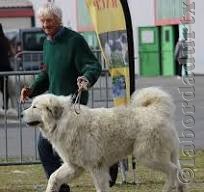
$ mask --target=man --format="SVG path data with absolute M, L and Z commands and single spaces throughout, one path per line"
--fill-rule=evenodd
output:
M 43 47 L 44 61 L 45 66 L 41 73 L 38 76 L 30 88 L 22 88 L 20 99 L 22 103 L 29 97 L 33 97 L 47 91 L 56 95 L 65 95 L 74 94 L 78 89 L 83 90 L 80 103 L 87 104 L 88 96 L 87 88 L 93 85 L 97 80 L 101 72 L 101 66 L 89 48 L 86 42 L 81 35 L 67 28 L 62 26 L 62 11 L 52 3 L 48 3 L 38 10 L 38 16 L 42 24 L 42 28 L 47 35 L 47 39 L 45 39 Z M 48 179 L 52 173 L 62 165 L 59 157 L 53 149 L 50 143 L 40 135 L 38 145 L 39 155 Z M 110 169 L 110 174 L 113 175 L 111 185 L 115 182 L 117 174 L 117 165 L 115 165 Z M 69 192 L 70 190 L 68 185 L 64 184 L 60 187 L 60 192 Z
M 188 76 L 187 64 L 187 60 L 188 58 L 187 53 L 188 49 L 185 44 L 187 40 L 187 33 L 188 31 L 185 27 L 183 30 L 183 38 L 177 42 L 175 49 L 175 54 L 176 70 L 176 74 L 178 79 L 180 79 L 182 76 L 182 67 L 183 67 L 185 72 L 185 76 Z

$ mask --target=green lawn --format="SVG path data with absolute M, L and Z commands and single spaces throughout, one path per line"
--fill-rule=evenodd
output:
M 46 186 L 46 179 L 43 172 L 41 165 L 27 165 L 25 166 L 22 165 L 18 166 L 0 166 L 0 192 L 43 192 Z M 128 180 L 129 184 L 125 184 L 121 185 L 120 172 L 117 180 L 117 184 L 111 190 L 111 192 L 160 192 L 164 183 L 164 179 L 163 174 L 151 170 L 146 168 L 139 164 L 137 164 L 136 174 L 137 178 L 137 185 L 132 184 L 133 180 L 133 172 L 130 168 L 128 175 Z M 204 152 L 200 151 L 196 153 L 195 160 L 195 166 L 191 168 L 195 174 L 195 177 L 193 181 L 189 186 L 189 192 L 204 192 Z M 82 176 L 71 183 L 70 184 L 72 192 L 91 192 L 96 191 L 89 176 L 86 172 Z

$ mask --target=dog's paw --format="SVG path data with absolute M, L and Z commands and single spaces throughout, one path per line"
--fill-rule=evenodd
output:
M 189 186 L 186 184 L 181 184 L 177 187 L 177 191 L 175 192 L 188 192 L 189 190 Z
M 44 192 L 58 192 L 58 190 L 54 189 L 46 189 L 46 191 Z
M 176 186 L 167 186 L 169 187 L 165 186 L 162 191 L 163 192 L 174 192 L 176 190 Z
M 58 189 L 54 186 L 48 185 L 45 192 L 58 192 Z

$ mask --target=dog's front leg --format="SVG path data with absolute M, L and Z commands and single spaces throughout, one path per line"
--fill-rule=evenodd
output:
M 50 177 L 48 181 L 48 186 L 47 184 L 46 192 L 58 192 L 60 188 L 61 185 L 70 181 L 74 178 L 78 176 L 81 172 L 82 170 L 80 168 L 73 166 L 69 165 L 71 164 L 64 163 L 61 167 L 56 170 Z

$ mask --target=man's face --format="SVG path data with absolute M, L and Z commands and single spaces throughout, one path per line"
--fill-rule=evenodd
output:
M 51 37 L 52 37 L 56 34 L 59 29 L 60 25 L 59 19 L 58 18 L 53 16 L 54 17 L 41 17 L 40 20 L 42 27 L 42 28 L 47 35 Z

